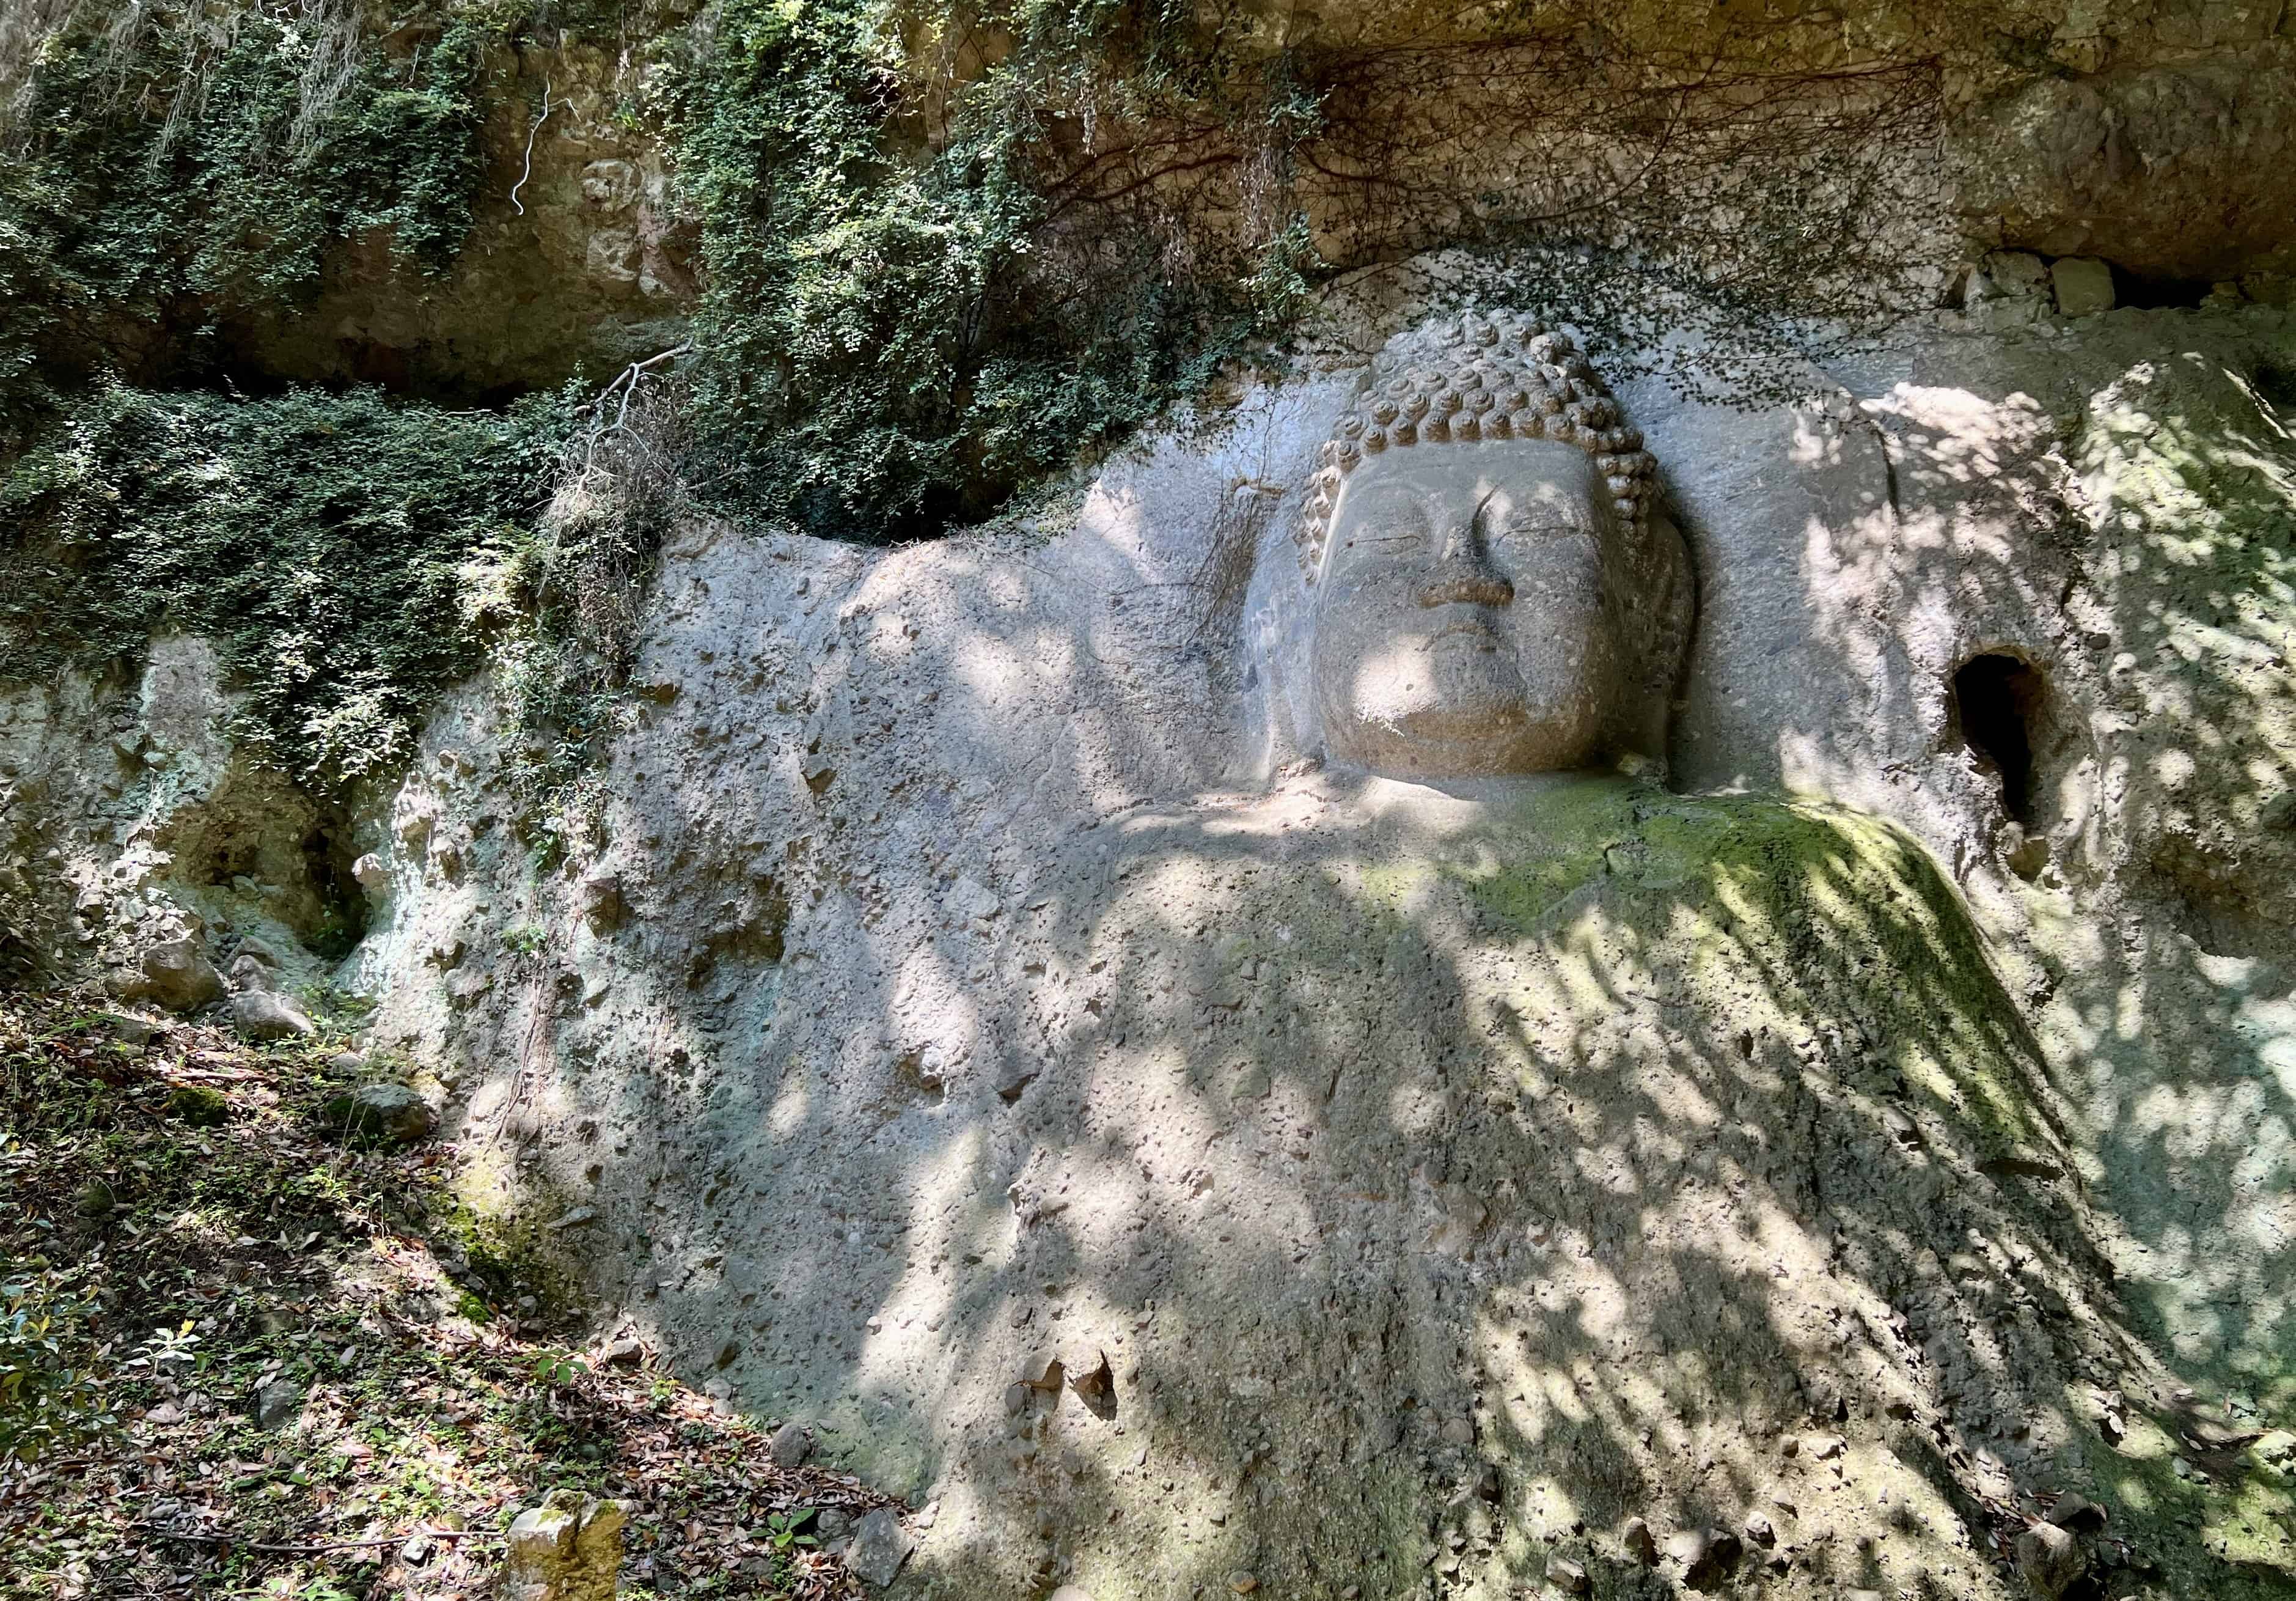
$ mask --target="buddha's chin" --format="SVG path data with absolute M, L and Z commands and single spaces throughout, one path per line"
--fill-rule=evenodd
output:
M 1325 729 L 1330 754 L 1338 760 L 1390 776 L 1411 778 L 1467 777 L 1549 771 L 1582 766 L 1595 754 L 1599 720 L 1584 697 L 1563 690 L 1548 695 L 1524 683 L 1509 662 L 1502 669 L 1488 658 L 1423 676 L 1408 694 L 1357 696 Z
M 1318 661 L 1327 754 L 1336 761 L 1386 776 L 1408 778 L 1471 777 L 1548 771 L 1583 766 L 1597 755 L 1603 716 L 1585 684 L 1570 674 L 1565 682 L 1544 682 L 1518 651 L 1494 647 L 1495 640 L 1455 628 L 1436 635 L 1407 634 L 1350 658 Z

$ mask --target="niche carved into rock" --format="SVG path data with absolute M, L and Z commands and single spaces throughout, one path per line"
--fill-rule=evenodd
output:
M 2040 671 L 2021 657 L 2004 652 L 1987 652 L 1972 657 L 1955 672 L 1952 681 L 1953 714 L 1961 735 L 1982 768 L 1998 776 L 2003 809 L 2013 821 L 2029 826 L 2032 822 L 2034 735 L 2046 700 L 2046 684 Z

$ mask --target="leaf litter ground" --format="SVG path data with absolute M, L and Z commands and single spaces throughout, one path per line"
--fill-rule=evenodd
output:
M 769 1428 L 682 1385 L 633 1342 L 585 1326 L 580 1308 L 543 1305 L 502 1271 L 477 1272 L 458 1241 L 448 1186 L 457 1153 L 439 1143 L 394 1152 L 347 1149 L 320 1129 L 332 1044 L 252 1047 L 213 1028 L 136 1020 L 71 995 L 0 995 L 0 1278 L 46 1286 L 53 1363 L 87 1375 L 73 1410 L 93 1432 L 53 1437 L 29 1461 L 0 1454 L 0 1601 L 88 1597 L 420 1597 L 445 1601 L 485 1595 L 514 1514 L 561 1485 L 627 1501 L 626 1591 L 854 1601 L 862 1587 L 836 1556 L 787 1538 L 832 1508 L 851 1516 L 892 1503 L 848 1476 L 774 1463 Z M 276 1428 L 258 1427 L 258 1395 L 274 1389 Z

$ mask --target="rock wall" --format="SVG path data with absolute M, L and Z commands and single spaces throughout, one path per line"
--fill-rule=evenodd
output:
M 600 774 L 595 854 L 539 869 L 521 844 L 491 692 L 475 685 L 439 712 L 414 769 L 291 852 L 234 818 L 243 783 L 213 721 L 228 705 L 193 642 L 158 651 L 141 685 L 13 695 L 4 731 L 13 824 L 60 842 L 86 950 L 122 969 L 160 934 L 292 943 L 321 862 L 357 857 L 365 936 L 334 980 L 376 999 L 369 1038 L 439 1068 L 476 1200 L 556 1229 L 603 1302 L 739 1406 L 813 1428 L 818 1451 L 913 1498 L 921 1543 L 901 1584 L 964 1597 L 1073 1580 L 1104 1600 L 1228 1584 L 1313 1595 L 1556 1588 L 1661 1595 L 1734 1568 L 1775 1594 L 2010 1594 L 1990 1556 L 2018 1492 L 2074 1490 L 2112 1509 L 2112 1538 L 2081 1537 L 2109 1594 L 2286 1593 L 2285 1481 L 2243 1446 L 2289 1416 L 2291 866 L 2296 866 L 2296 473 L 2290 324 L 2281 311 L 2129 312 L 1990 332 L 1948 314 L 1809 382 L 1807 405 L 1739 411 L 1624 385 L 1697 560 L 1702 608 L 1665 783 L 1594 776 L 1452 794 L 1323 773 L 1293 707 L 1300 596 L 1289 528 L 1320 428 L 1364 352 L 1446 290 L 1439 261 L 1341 302 L 1301 376 L 1142 444 L 1039 523 L 881 554 L 716 523 L 684 527 L 665 554 L 632 689 L 638 717 Z
M 2296 132 L 2296 32 L 2278 9 L 2192 0 L 1764 8 L 1638 4 L 1604 8 L 1593 32 L 1560 39 L 1407 0 L 1314 11 L 1283 5 L 1248 8 L 1220 19 L 1240 60 L 1324 53 L 1354 60 L 1322 145 L 1311 140 L 1288 181 L 1324 257 L 1354 269 L 1473 234 L 1486 222 L 1588 206 L 1616 181 L 1606 162 L 1652 154 L 1628 140 L 1641 100 L 1710 73 L 1818 137 L 1897 95 L 1922 110 L 1874 124 L 1893 206 L 1873 220 L 1903 255 L 1932 266 L 1901 286 L 1907 293 L 1956 294 L 1948 268 L 2001 249 L 2111 264 L 2124 301 L 2190 305 L 2217 283 L 2253 299 L 2285 302 L 2296 271 L 2296 210 L 2278 177 Z M 487 84 L 486 168 L 472 237 L 451 269 L 434 275 L 391 265 L 387 239 L 369 235 L 335 247 L 316 299 L 222 331 L 239 361 L 269 377 L 495 400 L 670 349 L 685 340 L 699 276 L 697 218 L 676 190 L 673 142 L 637 110 L 670 62 L 660 44 L 702 14 L 687 0 L 652 0 L 591 35 L 558 20 L 558 45 L 496 53 Z M 1191 173 L 1239 160 L 1217 140 L 1172 183 L 1170 204 L 1223 245 L 1259 226 L 1242 192 L 1207 201 Z M 965 33 L 953 62 L 914 60 L 925 122 L 997 55 L 992 36 Z M 37 43 L 71 8 L 52 3 L 0 33 L 0 111 L 20 86 Z M 1692 117 L 1724 160 L 1747 135 L 1711 105 Z M 1382 107 L 1371 128 L 1350 122 L 1358 100 Z M 1214 136 L 1193 127 L 1174 135 L 1180 145 Z

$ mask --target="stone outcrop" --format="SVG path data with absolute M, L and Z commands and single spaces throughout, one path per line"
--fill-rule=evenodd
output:
M 224 993 L 223 980 L 196 940 L 187 937 L 162 940 L 144 949 L 132 972 L 115 978 L 112 988 L 122 998 L 146 999 L 173 1011 L 193 1011 L 215 1000 Z
M 1307 717 L 1310 607 L 1291 540 L 1313 456 L 1367 355 L 1440 296 L 1441 262 L 1349 303 L 1296 378 L 1110 463 L 1064 521 L 880 553 L 713 523 L 682 527 L 664 554 L 623 735 L 599 771 L 603 846 L 540 874 L 515 841 L 496 705 L 479 685 L 439 710 L 417 763 L 344 842 L 378 915 L 338 980 L 378 998 L 372 1044 L 434 1062 L 458 1083 L 445 1131 L 508 1153 L 473 1200 L 564 1222 L 618 1326 L 842 1469 L 938 1510 L 892 1582 L 965 1597 L 1071 1584 L 1096 1596 L 1452 1590 L 1769 1583 L 1778 1594 L 2014 1594 L 1987 1507 L 2068 1490 L 2111 1513 L 2075 1539 L 2084 1564 L 2128 1547 L 2171 1593 L 2270 1594 L 2296 1556 L 2232 1498 L 2282 1492 L 2260 1457 L 2238 1484 L 2172 1468 L 2196 1411 L 2273 1426 L 2295 1271 L 2282 1223 L 2296 743 L 2286 317 L 2275 308 L 2061 316 L 2057 289 L 2014 327 L 1952 313 L 1808 382 L 1806 405 L 1733 409 L 1620 381 L 1693 556 L 1699 606 L 1664 768 L 1438 789 L 1319 768 Z M 103 891 L 120 807 L 143 841 L 201 790 L 73 790 L 77 710 L 23 691 L 4 750 L 15 776 L 49 775 L 94 925 L 175 894 L 164 860 Z M 264 902 L 213 899 L 220 950 Z
M 229 998 L 233 1022 L 240 1033 L 253 1040 L 267 1041 L 309 1037 L 316 1032 L 316 1025 L 295 1001 L 288 997 L 268 989 L 252 989 L 237 991 Z
M 577 1491 L 558 1489 L 550 1492 L 540 1505 L 520 1513 L 510 1527 L 506 1551 L 496 1592 L 502 1601 L 615 1601 L 622 1555 L 623 1509 L 619 1505 Z
M 322 1107 L 322 1117 L 329 1128 L 351 1139 L 361 1142 L 394 1145 L 413 1143 L 427 1137 L 437 1125 L 436 1112 L 417 1089 L 410 1086 L 385 1080 L 361 1085 L 330 1098 Z
M 2044 78 L 1973 111 L 1958 130 L 1957 204 L 1976 240 L 2059 257 L 2104 257 L 2142 280 L 2207 283 L 2296 267 L 2296 222 L 2278 176 L 2296 155 L 2296 37 L 2231 43 L 2216 54 Z

